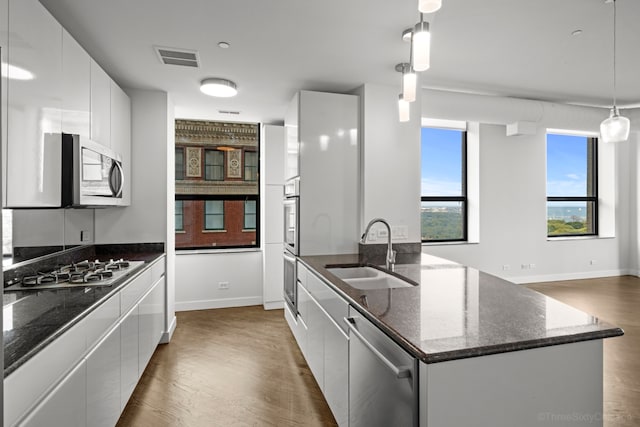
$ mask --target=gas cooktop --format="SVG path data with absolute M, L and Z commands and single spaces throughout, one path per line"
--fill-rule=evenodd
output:
M 4 288 L 5 291 L 22 291 L 52 289 L 58 289 L 93 286 L 110 286 L 122 277 L 135 271 L 143 265 L 145 261 L 127 261 L 122 259 L 116 260 L 112 259 L 108 261 L 102 261 L 98 260 L 92 261 L 87 260 L 58 267 L 54 270 L 49 272 L 40 272 L 37 274 L 16 279 L 11 282 L 8 287 Z

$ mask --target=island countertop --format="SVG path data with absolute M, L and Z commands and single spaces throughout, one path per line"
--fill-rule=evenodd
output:
M 394 273 L 416 282 L 418 286 L 363 291 L 353 288 L 327 270 L 326 265 L 367 264 L 360 255 L 301 256 L 299 260 L 322 277 L 357 310 L 413 355 L 427 364 L 528 349 L 624 335 L 622 329 L 535 291 L 470 267 L 423 253 L 419 254 L 399 254 Z M 384 260 L 370 264 L 384 264 Z

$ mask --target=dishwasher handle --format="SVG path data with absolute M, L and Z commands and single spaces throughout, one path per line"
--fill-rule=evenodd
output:
M 411 377 L 412 371 L 411 367 L 398 367 L 394 364 L 377 349 L 359 332 L 355 326 L 355 318 L 351 317 L 342 318 L 352 333 L 381 361 L 385 366 L 393 372 L 398 379 Z

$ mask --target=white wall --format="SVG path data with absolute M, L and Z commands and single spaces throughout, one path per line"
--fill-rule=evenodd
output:
M 444 244 L 423 246 L 423 252 L 445 257 L 518 282 L 605 276 L 629 273 L 630 266 L 628 252 L 631 242 L 629 232 L 629 144 L 616 146 L 610 173 L 615 173 L 615 183 L 612 187 L 616 194 L 615 219 L 615 238 L 568 239 L 548 241 L 546 234 L 546 128 L 552 128 L 596 132 L 605 112 L 600 109 L 562 105 L 523 100 L 448 93 L 437 91 L 423 91 L 422 115 L 426 117 L 458 120 L 481 121 L 480 130 L 480 242 L 476 244 Z M 521 120 L 534 121 L 538 123 L 537 134 L 507 137 L 504 124 Z M 535 267 L 523 269 L 522 265 Z
M 114 209 L 95 209 L 95 240 L 97 244 L 120 243 L 164 243 L 167 256 L 166 261 L 166 313 L 164 341 L 168 340 L 175 324 L 174 293 L 175 285 L 174 260 L 175 256 L 173 226 L 174 215 L 173 200 L 174 195 L 173 184 L 173 159 L 175 134 L 174 130 L 173 107 L 167 92 L 152 90 L 130 90 L 126 92 L 131 97 L 131 142 L 132 171 L 131 176 L 131 206 Z
M 366 84 L 355 92 L 360 95 L 361 109 L 361 186 L 360 190 L 361 204 L 360 208 L 361 234 L 371 219 L 381 217 L 387 220 L 391 226 L 408 226 L 408 238 L 400 240 L 394 238 L 394 242 L 420 242 L 420 132 L 420 93 L 416 102 L 411 105 L 411 121 L 401 124 L 398 119 L 398 87 Z
M 179 311 L 254 305 L 262 304 L 262 255 L 259 250 L 249 252 L 236 252 L 189 254 L 177 254 L 176 259 L 176 281 L 175 296 L 176 300 L 175 309 Z M 219 289 L 219 282 L 228 282 L 228 289 Z

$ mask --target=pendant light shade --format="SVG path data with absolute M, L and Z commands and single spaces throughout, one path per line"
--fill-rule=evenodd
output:
M 441 8 L 442 4 L 442 0 L 419 0 L 419 4 L 418 8 L 421 13 L 432 13 L 437 11 Z
M 627 118 L 619 115 L 618 107 L 614 106 L 611 110 L 610 117 L 603 121 L 600 126 L 601 139 L 606 143 L 611 142 L 613 143 L 626 141 L 628 139 L 630 131 L 630 120 Z
M 417 81 L 417 74 L 410 65 L 405 63 L 402 67 L 402 93 L 404 101 L 411 103 L 416 100 Z
M 429 23 L 424 21 L 421 13 L 421 20 L 415 26 L 412 38 L 413 52 L 412 50 L 413 60 L 413 67 L 415 71 L 424 71 L 430 68 L 430 42 L 431 36 L 429 30 Z
M 237 93 L 237 87 L 235 83 L 231 81 L 226 79 L 216 78 L 210 78 L 202 80 L 200 88 L 201 92 L 210 96 L 219 97 L 234 97 Z
M 399 121 L 402 122 L 408 122 L 410 119 L 410 103 L 407 101 L 403 99 L 403 95 L 401 94 L 400 93 L 398 100 Z
M 620 116 L 616 103 L 616 0 L 613 0 L 613 6 L 614 10 L 613 17 L 613 105 L 610 111 L 610 116 L 601 123 L 600 128 L 601 139 L 606 143 L 611 142 L 622 142 L 628 140 L 630 129 L 630 121 L 627 117 Z

